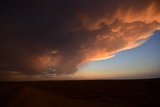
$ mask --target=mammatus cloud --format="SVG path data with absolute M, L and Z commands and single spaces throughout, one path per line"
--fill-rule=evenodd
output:
M 71 74 L 76 72 L 78 66 L 83 63 L 90 61 L 102 59 L 106 59 L 113 56 L 118 52 L 124 50 L 133 48 L 138 46 L 145 42 L 153 33 L 156 30 L 160 30 L 160 1 L 156 0 L 123 0 L 117 1 L 113 0 L 107 1 L 109 0 L 99 1 L 83 0 L 81 1 L 63 1 L 52 2 L 46 1 L 45 3 L 41 2 L 37 3 L 22 3 L 20 7 L 16 2 L 15 5 L 16 7 L 13 9 L 14 6 L 10 6 L 6 4 L 8 7 L 1 10 L 2 12 L 0 35 L 1 35 L 0 46 L 1 51 L 0 56 L 1 56 L 0 67 L 1 71 L 10 72 L 14 71 L 14 75 L 16 73 L 31 74 L 42 74 L 47 71 L 52 74 Z

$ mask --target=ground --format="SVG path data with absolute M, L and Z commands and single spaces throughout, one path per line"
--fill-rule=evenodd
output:
M 150 79 L 146 80 L 142 79 L 144 80 L 101 80 L 79 81 L 46 81 L 18 82 L 0 82 L 0 107 L 138 107 L 147 106 L 151 107 L 160 106 L 159 102 L 160 96 L 160 79 Z

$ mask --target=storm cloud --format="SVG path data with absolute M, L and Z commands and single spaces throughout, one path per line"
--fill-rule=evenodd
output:
M 78 66 L 83 63 L 96 60 L 105 59 L 112 57 L 118 52 L 124 50 L 133 48 L 138 46 L 145 42 L 155 31 L 160 29 L 160 0 L 78 0 L 49 0 L 41 1 L 43 0 L 28 1 L 30 0 L 22 1 L 24 0 L 14 1 L 12 0 L 1 3 L 0 16 L 0 72 L 3 77 L 7 74 L 13 72 L 12 74 L 24 74 L 29 75 L 40 74 L 49 70 L 51 74 L 72 74 L 77 71 Z

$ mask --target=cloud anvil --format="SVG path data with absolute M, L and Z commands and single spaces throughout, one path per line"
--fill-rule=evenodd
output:
M 20 0 L 16 1 L 4 2 L 0 4 L 0 51 L 0 71 L 7 76 L 12 72 L 16 72 L 15 74 L 19 75 L 23 74 L 29 75 L 40 74 L 49 70 L 51 70 L 51 74 L 71 74 L 76 72 L 78 66 L 83 63 L 90 61 L 102 59 L 106 59 L 113 56 L 118 52 L 124 50 L 133 48 L 138 46 L 145 42 L 152 34 L 155 31 L 160 29 L 160 0 L 91 0 L 57 0 L 49 1 L 51 0 L 39 1 L 26 1 L 24 2 Z M 1 72 L 0 76 L 3 74 Z

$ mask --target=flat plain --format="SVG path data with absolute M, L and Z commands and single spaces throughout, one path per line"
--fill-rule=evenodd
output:
M 141 106 L 150 107 L 160 107 L 160 79 L 143 79 L 139 80 L 79 80 L 71 81 L 73 80 L 63 81 L 40 81 L 18 82 L 11 82 L 1 81 L 0 84 L 0 107 L 143 107 Z

